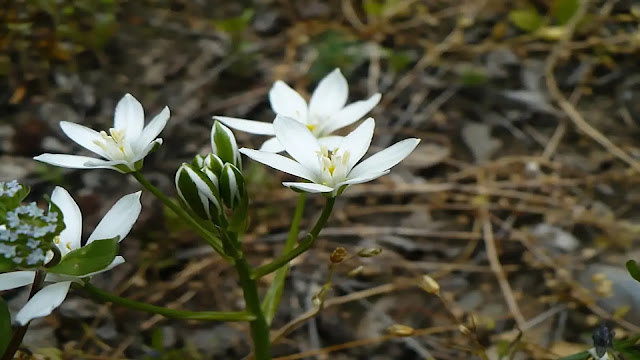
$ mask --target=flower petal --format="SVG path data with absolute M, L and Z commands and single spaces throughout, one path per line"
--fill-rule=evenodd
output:
M 354 167 L 347 177 L 352 179 L 367 175 L 365 174 L 378 173 L 389 169 L 397 164 L 409 155 L 415 148 L 419 144 L 420 140 L 415 138 L 409 138 L 401 141 L 373 155 Z
M 107 157 L 104 151 L 100 146 L 96 145 L 95 141 L 103 141 L 102 136 L 96 131 L 87 127 L 77 124 L 65 121 L 60 122 L 61 130 L 72 140 L 84 148 L 97 154 L 103 157 Z
M 302 165 L 288 158 L 278 154 L 243 148 L 238 151 L 250 158 L 280 171 L 296 176 L 312 181 L 314 181 L 314 174 Z
M 141 211 L 141 205 L 140 201 L 141 191 L 124 196 L 115 203 L 96 227 L 86 243 L 88 244 L 95 240 L 107 239 L 119 236 L 119 240 L 122 241 L 130 231 L 133 225 L 136 221 Z
M 35 271 L 13 271 L 15 272 L 0 273 L 0 291 L 12 289 L 28 285 L 33 283 L 35 276 Z
M 389 170 L 385 170 L 385 171 L 374 173 L 368 173 L 361 176 L 349 179 L 336 185 L 336 189 L 344 185 L 351 185 L 363 183 L 371 181 L 387 174 L 391 171 Z
M 373 118 L 368 118 L 353 131 L 345 137 L 339 147 L 341 151 L 349 152 L 349 156 L 347 166 L 347 174 L 351 170 L 358 161 L 360 161 L 369 148 L 373 135 L 375 126 L 375 122 Z
M 340 146 L 344 138 L 345 137 L 341 136 L 334 135 L 332 136 L 328 136 L 317 139 L 321 146 L 323 146 L 330 150 L 334 150 L 336 148 Z
M 314 193 L 322 193 L 333 192 L 334 188 L 319 184 L 313 183 L 291 182 L 283 182 L 284 186 L 305 192 Z
M 276 153 L 281 152 L 285 150 L 281 143 L 279 142 L 277 138 L 273 137 L 265 141 L 261 146 L 259 150 L 262 151 Z
M 264 135 L 275 135 L 273 128 L 273 124 L 271 123 L 236 118 L 220 116 L 213 116 L 214 119 L 219 121 L 225 125 L 231 128 L 241 131 L 253 134 Z
M 325 116 L 333 114 L 343 108 L 346 103 L 348 95 L 348 85 L 346 80 L 337 67 L 336 69 L 322 79 L 317 86 L 311 97 L 309 105 L 309 111 L 312 116 L 318 115 Z
M 144 125 L 144 113 L 143 108 L 139 101 L 130 94 L 127 93 L 118 103 L 115 110 L 114 121 L 114 128 L 120 130 L 124 130 L 126 135 L 130 139 L 137 139 L 140 135 Z
M 34 157 L 34 160 L 40 161 L 46 163 L 56 166 L 67 168 L 83 169 L 87 169 L 96 168 L 101 166 L 95 166 L 87 165 L 87 163 L 99 163 L 105 161 L 100 159 L 84 156 L 61 154 L 54 154 L 47 153 Z M 110 165 L 108 168 L 112 168 Z
M 275 113 L 293 118 L 305 124 L 307 123 L 308 109 L 307 103 L 303 97 L 285 83 L 281 81 L 276 81 L 269 92 L 269 98 L 272 109 Z
M 306 126 L 289 117 L 278 115 L 274 121 L 274 127 L 278 141 L 283 145 L 288 154 L 305 167 L 309 169 L 314 169 L 314 173 L 320 173 L 318 156 L 317 154 L 320 150 L 320 146 L 317 139 Z
M 165 106 L 163 110 L 151 120 L 147 126 L 143 129 L 139 137 L 135 140 L 135 144 L 133 144 L 134 150 L 137 153 L 141 151 L 154 140 L 155 140 L 160 133 L 165 127 L 170 116 L 170 112 L 169 108 Z
M 37 292 L 16 315 L 16 321 L 24 326 L 33 319 L 43 317 L 48 315 L 64 301 L 68 292 L 71 282 L 72 281 L 66 281 L 46 286 Z
M 161 138 L 156 138 L 156 139 L 149 143 L 141 150 L 137 153 L 135 157 L 132 161 L 127 163 L 129 167 L 134 168 L 135 166 L 134 164 L 138 161 L 146 157 L 155 147 L 159 147 L 163 143 L 163 139 Z
M 366 100 L 357 101 L 346 106 L 334 114 L 332 114 L 328 123 L 324 125 L 323 132 L 329 134 L 337 130 L 347 126 L 359 120 L 376 106 L 379 102 L 381 98 L 381 94 L 377 93 Z
M 82 225 L 82 215 L 80 209 L 77 204 L 65 188 L 56 186 L 51 196 L 51 200 L 55 205 L 59 207 L 62 213 L 65 226 L 65 229 L 59 234 L 59 243 L 56 244 L 60 250 L 62 256 L 64 256 L 71 251 L 81 247 Z

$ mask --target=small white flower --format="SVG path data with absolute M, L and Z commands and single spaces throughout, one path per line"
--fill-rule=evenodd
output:
M 84 156 L 46 153 L 35 157 L 34 159 L 43 162 L 62 167 L 83 169 L 100 168 L 107 168 L 122 172 L 130 172 L 137 171 L 142 165 L 143 158 L 163 143 L 161 138 L 156 138 L 164 128 L 170 116 L 170 108 L 166 107 L 144 128 L 144 112 L 141 104 L 131 94 L 126 94 L 116 106 L 114 118 L 114 127 L 107 132 L 103 131 L 98 132 L 84 126 L 70 122 L 62 121 L 60 125 L 64 133 L 76 143 L 100 156 L 106 160 Z
M 347 186 L 370 181 L 388 173 L 390 169 L 401 161 L 413 151 L 421 140 L 415 138 L 405 139 L 371 156 L 358 164 L 369 148 L 373 134 L 375 123 L 373 118 L 369 118 L 343 139 L 337 147 L 331 148 L 322 145 L 306 126 L 295 120 L 284 116 L 277 116 L 274 122 L 275 135 L 287 152 L 294 160 L 274 153 L 243 148 L 240 152 L 257 161 L 276 169 L 305 179 L 312 182 L 284 182 L 285 186 L 306 192 L 319 193 L 331 193 L 331 197 L 339 195 Z
M 109 270 L 125 261 L 123 257 L 118 256 L 104 269 L 81 276 L 76 276 L 48 273 L 45 280 L 47 284 L 34 295 L 16 315 L 16 320 L 23 326 L 33 319 L 46 316 L 62 303 L 66 296 L 72 282 L 82 283 L 81 279 L 95 275 Z M 125 196 L 115 203 L 100 222 L 87 240 L 87 245 L 95 240 L 108 239 L 118 236 L 120 241 L 129 233 L 141 210 L 140 198 L 141 192 L 137 192 Z M 63 215 L 65 228 L 60 234 L 56 244 L 63 258 L 70 252 L 81 247 L 82 219 L 79 207 L 67 191 L 60 187 L 55 187 L 50 200 L 58 206 Z M 30 284 L 34 281 L 35 271 L 17 271 L 0 274 L 0 291 L 16 288 Z
M 306 126 L 316 138 L 320 139 L 321 144 L 331 148 L 338 144 L 343 137 L 330 135 L 335 131 L 352 124 L 359 120 L 378 104 L 381 98 L 381 94 L 377 93 L 366 100 L 359 101 L 346 105 L 348 94 L 348 85 L 346 80 L 339 69 L 335 69 L 320 81 L 313 93 L 308 104 L 302 96 L 282 81 L 275 82 L 269 93 L 269 98 L 273 111 L 278 115 L 286 116 L 296 120 Z M 217 120 L 234 129 L 254 134 L 275 136 L 273 124 L 264 122 L 226 117 L 214 116 Z M 279 152 L 285 149 L 276 138 L 271 138 L 261 146 L 260 151 Z

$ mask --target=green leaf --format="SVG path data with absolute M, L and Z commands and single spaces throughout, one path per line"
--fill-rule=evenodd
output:
M 246 29 L 250 23 L 254 15 L 254 9 L 246 9 L 239 16 L 226 19 L 218 20 L 214 20 L 213 23 L 220 31 L 226 32 L 232 34 L 239 33 Z
M 636 334 L 636 335 L 630 337 L 626 339 L 614 341 L 613 348 L 618 351 L 622 351 L 625 349 L 630 348 L 636 345 L 640 339 L 640 334 Z
M 110 239 L 97 240 L 87 245 L 72 251 L 65 255 L 59 264 L 49 269 L 49 272 L 75 276 L 81 276 L 104 269 L 113 261 L 117 254 L 119 245 L 119 237 L 115 237 Z
M 515 26 L 524 31 L 529 32 L 533 32 L 539 28 L 542 24 L 542 19 L 540 15 L 534 7 L 528 7 L 524 9 L 519 9 L 513 10 L 508 14 L 509 19 Z
M 633 278 L 637 281 L 640 282 L 640 268 L 637 263 L 633 260 L 628 260 L 625 265 L 631 276 Z
M 568 23 L 571 18 L 575 15 L 580 5 L 580 0 L 555 0 L 551 10 L 551 14 L 555 19 L 558 25 L 564 25 Z
M 0 297 L 0 334 L 3 334 L 0 337 L 0 354 L 3 354 L 7 347 L 11 339 L 12 332 L 10 312 L 6 303 L 2 297 Z

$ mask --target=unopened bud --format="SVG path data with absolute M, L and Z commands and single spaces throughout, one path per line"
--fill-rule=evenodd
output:
M 189 164 L 183 163 L 176 173 L 175 182 L 177 191 L 180 198 L 185 206 L 203 219 L 216 221 L 218 217 L 222 212 L 218 190 L 217 186 L 201 171 Z
M 242 201 L 246 195 L 246 191 L 244 178 L 241 172 L 237 167 L 230 163 L 226 163 L 222 169 L 220 177 L 220 194 L 225 204 L 232 209 L 242 202 Z
M 191 164 L 195 167 L 199 169 L 203 168 L 204 166 L 204 156 L 197 154 L 193 159 Z
M 212 152 L 220 157 L 224 163 L 230 163 L 238 168 L 242 168 L 240 152 L 239 154 L 235 137 L 230 129 L 218 121 L 216 121 L 212 127 L 211 136 L 211 142 Z
M 348 254 L 345 248 L 343 247 L 337 247 L 332 253 L 330 257 L 330 261 L 334 264 L 338 264 L 341 263 L 345 259 Z
M 413 328 L 406 325 L 399 324 L 395 324 L 390 326 L 387 330 L 389 334 L 396 336 L 401 336 L 401 337 L 413 335 L 415 331 Z
M 203 167 L 209 169 L 215 174 L 219 176 L 221 172 L 224 165 L 224 162 L 218 155 L 211 153 L 204 158 L 204 162 Z
M 359 266 L 349 271 L 347 275 L 352 278 L 357 276 L 363 271 L 364 267 L 363 266 Z
M 382 251 L 382 249 L 380 248 L 367 248 L 359 251 L 358 254 L 359 257 L 373 257 L 379 255 Z
M 440 287 L 438 283 L 438 282 L 428 275 L 423 275 L 421 279 L 421 286 L 427 293 L 431 294 L 438 295 L 440 291 Z

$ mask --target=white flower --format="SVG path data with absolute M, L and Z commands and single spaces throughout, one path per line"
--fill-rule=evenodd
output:
M 46 285 L 35 294 L 16 315 L 16 321 L 24 325 L 33 319 L 49 315 L 65 298 L 72 282 L 82 283 L 81 279 L 109 270 L 125 261 L 123 257 L 118 256 L 104 269 L 81 276 L 76 276 L 48 273 L 45 280 Z M 141 192 L 137 192 L 125 196 L 115 203 L 100 222 L 87 240 L 87 244 L 97 240 L 113 238 L 119 236 L 120 242 L 129 233 L 141 210 L 140 198 Z M 51 201 L 58 206 L 63 215 L 64 222 L 66 227 L 60 234 L 56 244 L 61 253 L 63 259 L 68 253 L 81 247 L 82 221 L 80 209 L 73 199 L 66 190 L 60 187 L 56 187 L 51 196 Z M 35 271 L 17 271 L 0 274 L 0 291 L 16 288 L 30 284 L 34 281 Z
M 98 132 L 84 126 L 70 122 L 62 121 L 60 125 L 64 133 L 76 143 L 100 156 L 106 160 L 84 156 L 46 153 L 35 157 L 34 159 L 43 162 L 62 167 L 87 169 L 94 168 L 107 168 L 122 172 L 128 172 L 137 171 L 142 165 L 143 158 L 153 150 L 162 144 L 162 138 L 156 138 L 164 128 L 170 116 L 170 108 L 166 107 L 144 128 L 144 112 L 141 104 L 131 94 L 126 94 L 117 104 L 114 117 L 114 127 L 107 132 L 103 131 Z
M 331 148 L 338 144 L 343 137 L 330 135 L 335 131 L 352 124 L 359 120 L 378 104 L 382 94 L 376 93 L 368 99 L 355 102 L 345 106 L 348 95 L 348 85 L 346 80 L 339 69 L 335 69 L 320 81 L 313 93 L 308 104 L 302 96 L 282 81 L 276 81 L 269 93 L 269 98 L 273 111 L 278 115 L 290 117 L 307 126 L 313 135 L 320 140 L 321 144 Z M 234 129 L 254 134 L 275 136 L 273 124 L 264 122 L 226 117 L 214 116 L 217 120 Z M 278 152 L 283 151 L 284 147 L 280 144 L 276 138 L 271 138 L 260 147 L 261 151 Z
M 603 356 L 599 356 L 597 353 L 596 347 L 589 349 L 588 352 L 593 358 L 593 359 L 600 360 L 608 360 L 609 358 L 608 354 L 606 351 Z
M 413 151 L 421 140 L 415 138 L 405 139 L 371 156 L 358 164 L 369 148 L 375 125 L 373 118 L 368 118 L 357 128 L 343 139 L 337 147 L 331 149 L 321 145 L 308 128 L 296 120 L 282 116 L 277 116 L 274 122 L 275 135 L 293 160 L 278 154 L 244 148 L 240 152 L 257 161 L 281 171 L 303 178 L 312 182 L 284 182 L 285 186 L 306 192 L 321 193 L 331 193 L 331 197 L 338 195 L 349 185 L 370 181 L 388 173 L 390 169 L 401 161 Z

